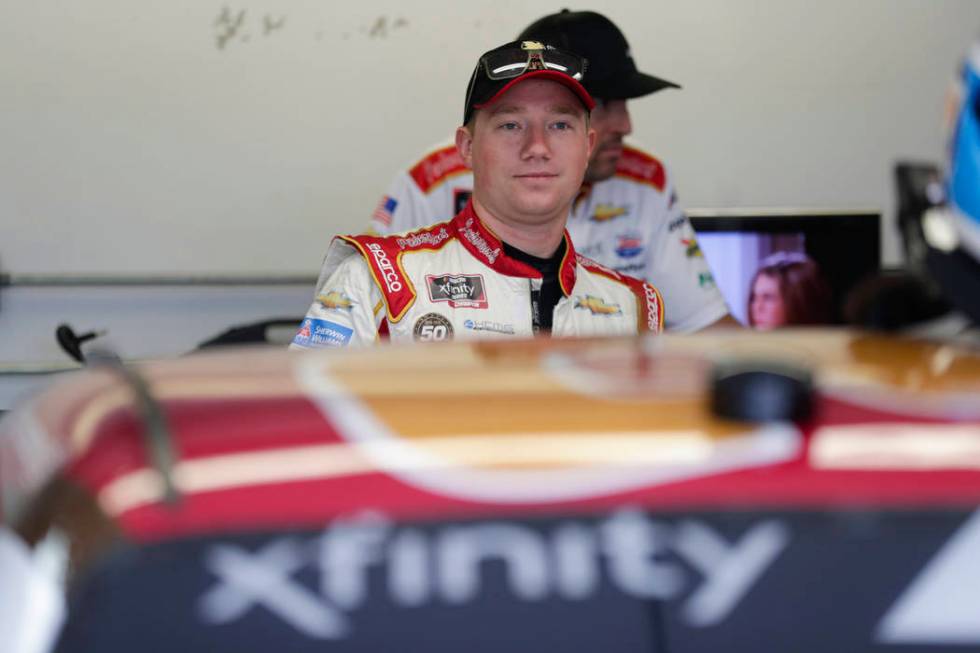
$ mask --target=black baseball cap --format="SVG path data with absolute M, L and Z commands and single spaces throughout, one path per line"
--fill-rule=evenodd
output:
M 578 55 L 535 40 L 518 40 L 502 45 L 483 54 L 478 61 L 468 85 L 464 108 L 464 125 L 470 120 L 475 110 L 487 106 L 516 84 L 531 78 L 541 78 L 558 82 L 569 88 L 590 112 L 596 104 L 581 82 L 588 67 L 587 60 Z
M 638 71 L 623 33 L 607 17 L 592 11 L 572 11 L 564 9 L 560 12 L 543 17 L 526 28 L 518 38 L 539 40 L 581 55 L 589 61 L 589 74 L 582 82 L 592 96 L 603 99 L 627 99 L 639 97 L 667 88 L 681 88 L 678 84 Z

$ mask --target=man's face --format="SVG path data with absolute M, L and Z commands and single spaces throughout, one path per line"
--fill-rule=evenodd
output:
M 474 199 L 498 219 L 518 224 L 539 224 L 567 216 L 568 207 L 580 188 L 595 136 L 588 124 L 586 111 L 576 96 L 562 84 L 550 80 L 530 79 L 515 85 L 489 106 L 478 110 L 469 128 L 461 127 L 457 130 L 456 143 L 461 155 L 474 174 Z
M 596 145 L 590 160 L 585 179 L 591 182 L 601 181 L 610 177 L 615 173 L 616 166 L 623 151 L 623 138 L 632 132 L 631 120 L 626 104 L 626 100 L 599 100 L 591 118 L 592 126 L 596 132 Z

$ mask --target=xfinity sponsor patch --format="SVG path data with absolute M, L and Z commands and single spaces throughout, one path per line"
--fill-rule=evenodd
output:
M 305 318 L 299 330 L 292 343 L 302 347 L 318 348 L 329 347 L 340 347 L 348 344 L 353 334 L 353 330 L 349 327 L 326 320 L 310 318 Z
M 415 340 L 426 342 L 444 341 L 451 340 L 454 335 L 454 331 L 451 322 L 443 316 L 437 313 L 427 313 L 418 319 L 414 325 L 413 334 Z
M 513 325 L 491 321 L 469 320 L 464 320 L 464 327 L 469 330 L 495 332 L 510 335 L 515 335 L 515 329 Z
M 332 290 L 317 295 L 316 300 L 323 308 L 330 310 L 338 310 L 350 312 L 355 304 L 344 292 L 336 290 Z
M 464 275 L 445 274 L 441 275 L 426 275 L 427 287 L 431 302 L 447 302 L 452 308 L 463 308 L 486 309 L 488 304 L 482 275 Z
M 605 204 L 598 204 L 595 208 L 591 217 L 591 220 L 598 222 L 605 222 L 627 214 L 628 212 L 627 207 L 617 206 Z
M 618 256 L 622 258 L 633 258 L 641 254 L 644 248 L 642 238 L 636 234 L 624 234 L 617 237 L 617 245 L 615 250 Z
M 598 297 L 587 295 L 583 297 L 576 297 L 574 307 L 588 310 L 594 315 L 613 316 L 623 314 L 619 304 L 611 304 Z

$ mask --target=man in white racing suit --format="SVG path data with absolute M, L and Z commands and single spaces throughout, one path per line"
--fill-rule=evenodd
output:
M 668 330 L 696 331 L 719 321 L 735 325 L 698 246 L 696 236 L 677 199 L 673 183 L 664 165 L 651 155 L 622 142 L 633 130 L 625 101 L 678 85 L 637 71 L 624 36 L 614 24 L 599 13 L 561 11 L 538 20 L 519 36 L 551 43 L 585 56 L 590 64 L 582 83 L 597 100 L 591 120 L 598 139 L 582 186 L 571 207 L 567 227 L 578 252 L 616 271 L 648 280 L 662 291 L 669 310 L 666 323 Z M 370 230 L 377 234 L 397 233 L 446 220 L 463 209 L 473 190 L 473 174 L 451 143 L 434 149 L 396 176 L 371 218 Z
M 659 292 L 650 284 L 616 272 L 577 254 L 564 227 L 570 206 L 579 190 L 596 139 L 588 118 L 595 103 L 578 80 L 587 72 L 584 58 L 535 41 L 512 42 L 483 54 L 476 67 L 467 90 L 463 125 L 457 130 L 456 143 L 461 158 L 474 173 L 474 193 L 453 220 L 397 236 L 338 236 L 330 246 L 317 284 L 316 297 L 291 346 L 296 349 L 369 344 L 384 338 L 396 341 L 514 337 L 546 332 L 561 336 L 629 334 L 662 330 L 664 307 Z

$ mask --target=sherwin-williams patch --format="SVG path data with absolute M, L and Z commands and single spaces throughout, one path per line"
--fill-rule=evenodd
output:
M 335 347 L 341 347 L 348 344 L 353 334 L 353 329 L 330 321 L 311 318 L 305 318 L 300 328 L 292 343 L 298 346 L 312 348 Z

